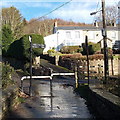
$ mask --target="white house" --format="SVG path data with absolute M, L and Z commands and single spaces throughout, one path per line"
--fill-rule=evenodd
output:
M 57 52 L 58 51 L 60 50 L 62 46 L 74 46 L 78 45 L 76 46 L 83 44 L 81 43 L 85 43 L 85 38 L 86 34 L 88 37 L 88 41 L 91 42 L 97 43 L 103 40 L 102 33 L 102 27 L 99 27 L 96 23 L 95 25 L 97 26 L 57 26 L 57 22 L 56 22 L 54 27 L 54 31 L 53 34 L 45 37 L 44 38 L 46 46 L 45 50 L 44 48 L 44 53 L 45 53 L 50 49 L 55 48 Z M 108 39 L 107 44 L 108 42 L 108 47 L 110 47 L 111 48 L 115 42 L 116 41 L 120 40 L 118 37 L 118 31 L 119 31 L 117 27 L 115 26 L 111 26 L 113 27 L 107 27 L 107 37 Z M 103 47 L 103 45 L 100 46 Z M 102 43 L 104 42 L 100 42 Z

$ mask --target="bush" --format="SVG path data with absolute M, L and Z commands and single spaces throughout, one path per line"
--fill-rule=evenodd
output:
M 54 49 L 51 49 L 46 52 L 49 54 L 49 55 L 56 52 Z
M 82 50 L 83 49 L 78 46 L 63 46 L 60 51 L 62 53 L 67 54 L 80 53 Z
M 86 55 L 82 56 L 82 54 L 78 53 L 80 54 L 76 53 L 78 54 L 70 54 L 61 56 L 61 57 L 63 60 L 66 59 L 79 60 L 86 60 Z M 99 59 L 103 59 L 104 58 L 103 54 L 93 54 L 95 55 L 90 55 L 89 57 L 89 61 L 90 60 L 96 59 L 95 60 Z
M 6 64 L 2 63 L 2 88 L 4 89 L 10 85 L 14 83 L 14 82 L 11 77 L 13 72 L 14 72 L 14 69 L 8 64 Z
M 9 51 L 7 51 L 9 56 L 12 57 L 19 59 L 29 59 L 30 55 L 30 43 L 28 39 L 29 39 L 29 36 L 33 37 L 32 38 L 32 43 L 43 44 L 44 44 L 44 41 L 43 36 L 34 34 L 29 34 L 31 35 L 25 35 L 18 40 L 14 41 L 10 46 L 8 50 Z M 33 56 L 37 56 L 43 53 L 43 48 L 33 48 Z
M 88 47 L 89 55 L 95 54 L 94 53 L 101 50 L 100 44 L 98 43 L 89 42 L 88 45 Z M 82 53 L 84 55 L 88 54 L 87 53 L 86 46 L 84 42 L 82 45 L 83 50 Z

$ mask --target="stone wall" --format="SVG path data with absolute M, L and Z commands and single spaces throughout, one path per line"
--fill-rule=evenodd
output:
M 95 116 L 96 120 L 119 120 L 120 116 L 120 104 L 119 99 L 120 99 L 119 97 L 112 94 L 101 89 L 94 88 L 94 86 L 89 86 L 91 87 L 85 86 L 78 86 L 80 87 L 75 90 L 76 91 L 80 94 L 80 96 L 86 100 L 86 104 L 91 107 L 88 108 L 92 108 L 90 110 L 92 111 Z
M 74 69 L 74 68 L 77 64 L 78 67 L 78 69 L 81 73 L 81 71 L 87 72 L 87 64 L 86 60 L 72 60 L 69 58 L 65 59 L 60 59 L 59 61 L 59 65 L 60 65 L 69 69 L 75 70 Z M 89 67 L 90 73 L 92 73 L 104 75 L 104 60 L 102 59 L 95 60 L 95 59 L 93 60 L 89 60 Z M 116 58 L 118 59 L 113 59 L 112 61 L 110 58 L 108 62 L 109 66 L 109 75 L 116 75 L 120 74 L 120 59 Z
M 106 120 L 110 119 L 111 120 L 118 120 L 120 117 L 120 113 L 119 115 L 120 111 L 120 106 L 119 102 L 120 104 L 119 100 L 120 98 L 110 93 L 100 90 L 95 88 L 96 89 L 90 88 L 89 93 L 89 101 L 92 106 L 93 108 L 94 106 L 94 110 L 98 112 L 102 119 Z

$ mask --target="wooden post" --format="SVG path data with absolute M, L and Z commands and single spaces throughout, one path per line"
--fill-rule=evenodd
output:
M 56 55 L 55 58 L 55 65 L 58 66 L 59 59 L 59 55 Z
M 89 85 L 89 55 L 88 42 L 88 36 L 86 36 L 85 40 L 86 46 L 87 56 L 86 54 L 87 60 L 87 67 L 88 79 L 88 87 Z
M 75 77 L 76 87 L 77 89 L 79 84 L 78 81 L 77 70 L 77 66 L 75 66 Z
M 111 55 L 111 65 L 112 75 L 114 75 L 113 64 L 113 55 Z

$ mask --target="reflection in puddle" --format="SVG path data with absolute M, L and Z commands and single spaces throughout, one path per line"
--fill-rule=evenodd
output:
M 45 115 L 46 113 L 49 118 L 59 117 L 64 118 L 93 118 L 93 117 L 90 113 L 85 103 L 86 101 L 82 98 L 81 98 L 75 94 L 74 95 L 73 88 L 70 84 L 66 84 L 61 82 L 58 82 L 50 81 L 49 84 L 47 80 L 47 84 L 43 84 L 43 80 L 41 85 L 40 83 L 38 86 L 39 97 L 41 101 L 42 100 L 44 104 L 40 106 L 43 107 L 45 110 Z M 46 83 L 45 80 L 44 83 Z

